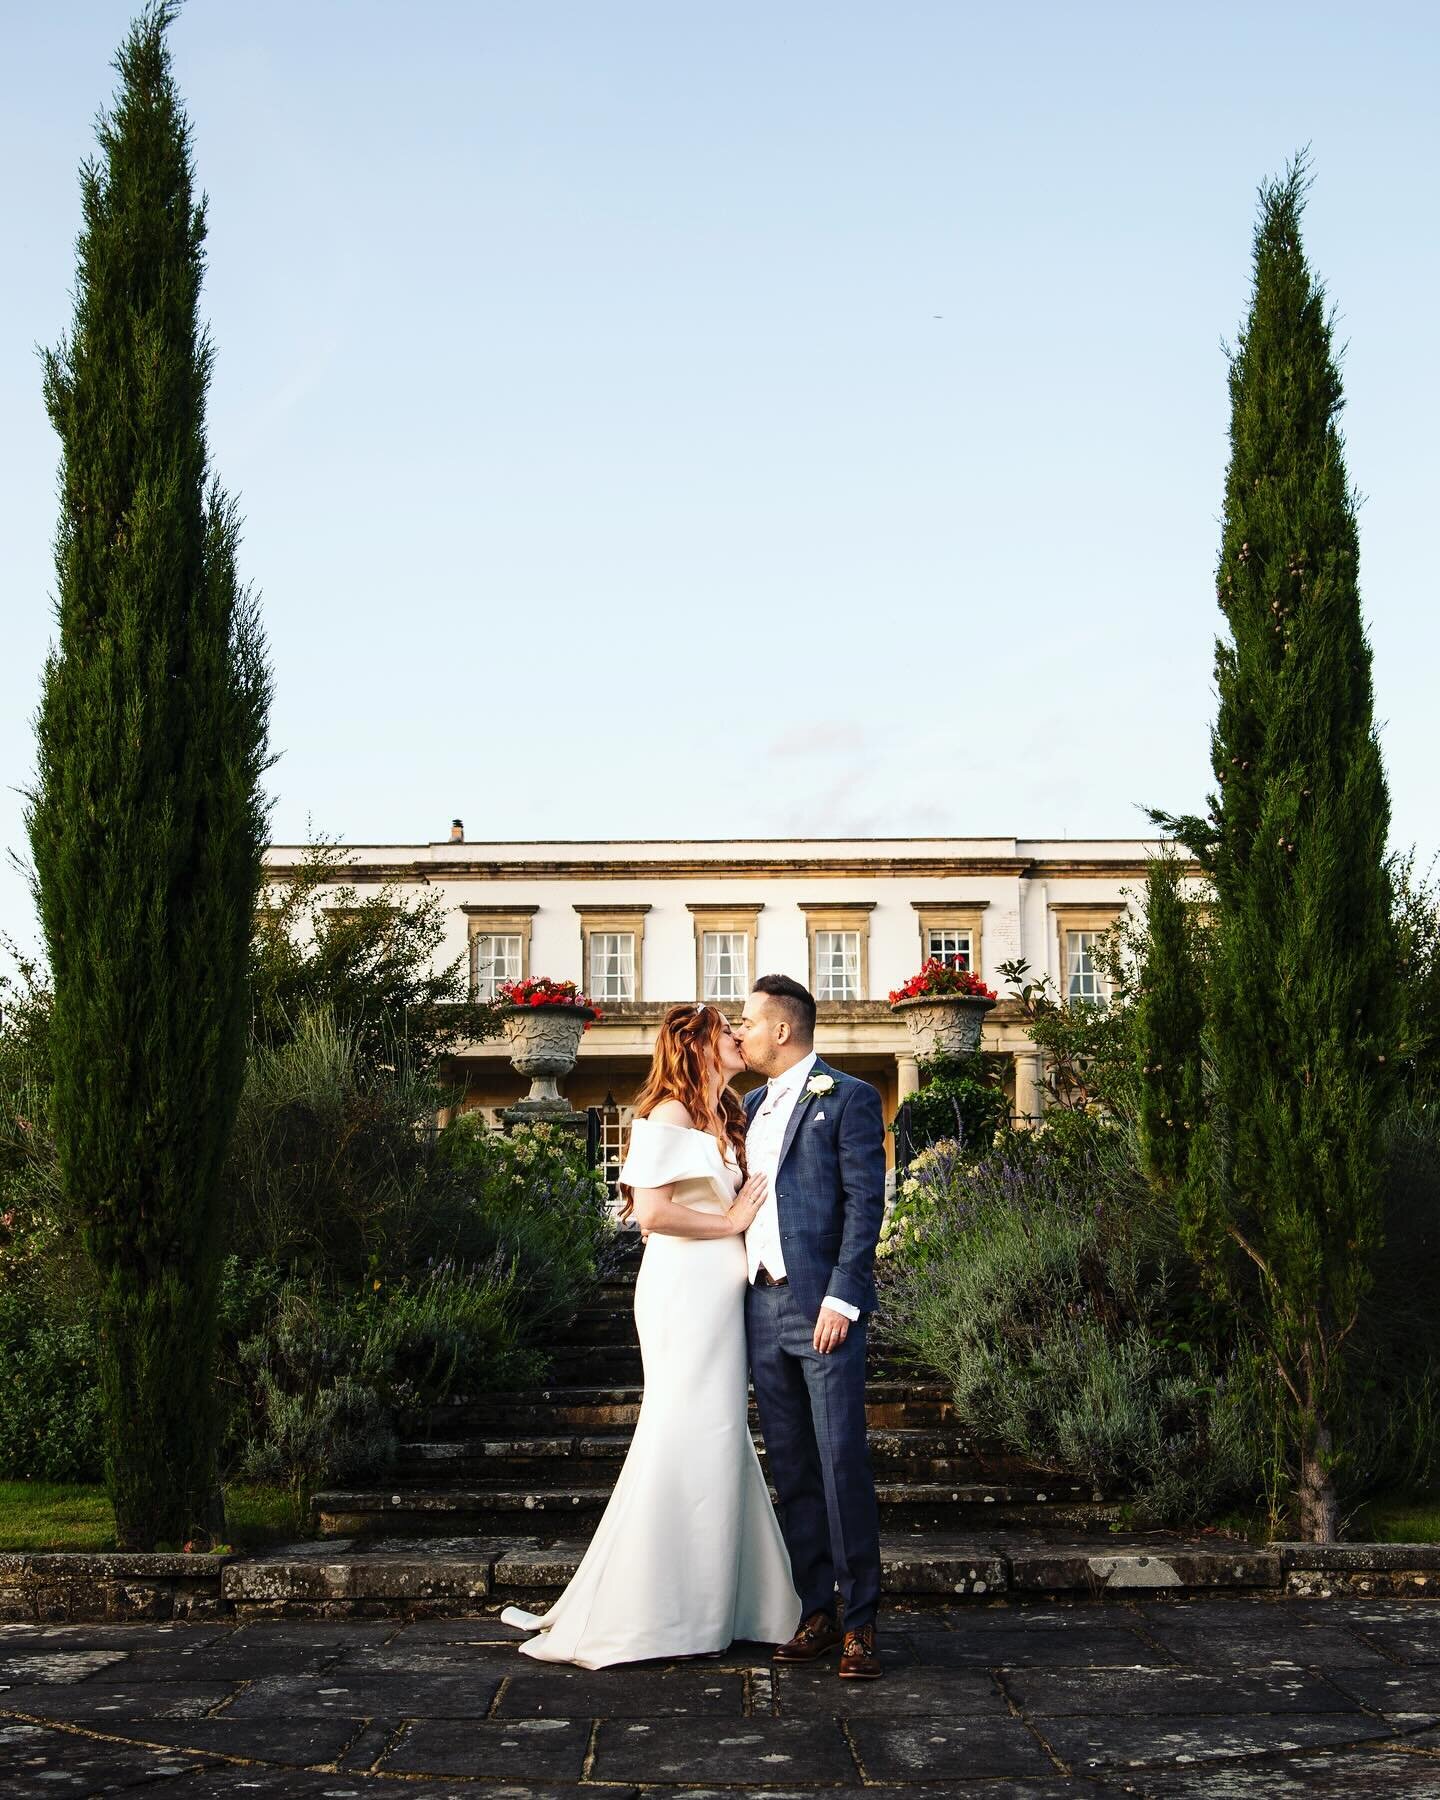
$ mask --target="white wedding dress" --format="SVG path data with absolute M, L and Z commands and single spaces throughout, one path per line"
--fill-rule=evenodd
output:
M 744 1303 L 747 1269 L 743 1235 L 689 1240 L 652 1231 L 637 1276 L 634 1307 L 644 1366 L 644 1394 L 634 1436 L 611 1499 L 576 1574 L 554 1606 L 541 1617 L 507 1607 L 501 1621 L 539 1633 L 519 1649 L 531 1657 L 594 1669 L 622 1662 L 724 1651 L 735 1639 L 775 1643 L 788 1639 L 799 1624 L 800 1602 L 791 1578 L 789 1559 L 749 1431 Z M 739 1168 L 706 1132 L 636 1119 L 620 1179 L 634 1187 L 672 1187 L 673 1201 L 715 1214 L 725 1214 L 740 1184 Z

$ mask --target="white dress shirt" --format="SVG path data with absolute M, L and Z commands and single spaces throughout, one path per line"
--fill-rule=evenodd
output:
M 750 1176 L 763 1175 L 768 1183 L 769 1195 L 745 1235 L 749 1281 L 753 1284 L 762 1265 L 776 1281 L 786 1276 L 780 1231 L 776 1190 L 779 1162 L 789 1121 L 815 1063 L 817 1054 L 813 1052 L 767 1083 L 767 1093 L 758 1108 L 747 1131 L 747 1159 Z M 859 1309 L 829 1294 L 822 1303 L 853 1322 L 859 1319 Z

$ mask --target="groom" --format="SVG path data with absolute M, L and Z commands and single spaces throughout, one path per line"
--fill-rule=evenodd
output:
M 813 1052 L 816 1002 L 801 984 L 785 976 L 764 976 L 755 983 L 737 1030 L 746 1064 L 769 1081 L 746 1096 L 748 1171 L 766 1176 L 771 1196 L 746 1234 L 749 1277 L 745 1316 L 753 1383 L 782 1528 L 803 1610 L 796 1635 L 773 1653 L 776 1663 L 809 1662 L 839 1643 L 841 1679 L 875 1679 L 883 1673 L 874 1638 L 880 1581 L 878 1513 L 867 1441 L 864 1388 L 867 1317 L 877 1304 L 872 1267 L 883 1214 L 885 1162 L 882 1104 L 874 1087 L 828 1066 Z M 835 1608 L 837 1582 L 844 1610 L 843 1642 Z

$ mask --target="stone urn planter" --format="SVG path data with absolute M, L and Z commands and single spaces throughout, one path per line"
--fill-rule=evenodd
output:
M 984 1017 L 997 1003 L 996 999 L 975 995 L 927 995 L 891 1002 L 891 1012 L 905 1019 L 917 1059 L 924 1061 L 936 1058 L 957 1058 L 973 1054 L 980 1048 Z
M 514 1005 L 503 1009 L 502 1021 L 510 1049 L 510 1062 L 517 1072 L 531 1079 L 530 1092 L 513 1110 L 539 1115 L 569 1115 L 573 1110 L 560 1091 L 559 1081 L 574 1068 L 582 1035 L 588 1024 L 598 1016 L 597 1010 L 587 1004 Z

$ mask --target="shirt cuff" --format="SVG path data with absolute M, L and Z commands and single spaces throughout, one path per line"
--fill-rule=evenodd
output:
M 859 1320 L 860 1310 L 849 1303 L 827 1294 L 823 1301 L 823 1305 L 841 1314 L 853 1323 Z

